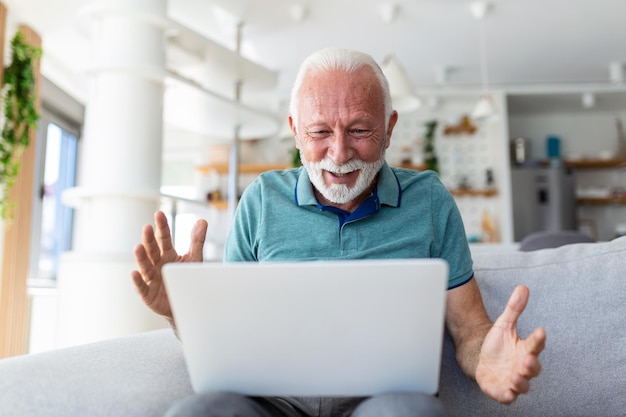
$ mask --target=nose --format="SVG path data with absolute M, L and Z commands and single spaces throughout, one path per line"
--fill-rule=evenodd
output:
M 335 164 L 340 165 L 345 163 L 349 161 L 353 157 L 352 152 L 351 144 L 348 135 L 343 132 L 339 132 L 334 134 L 331 141 L 328 151 L 328 156 Z

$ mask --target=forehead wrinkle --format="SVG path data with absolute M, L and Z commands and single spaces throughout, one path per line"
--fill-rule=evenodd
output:
M 309 75 L 300 89 L 299 112 L 308 111 L 308 115 L 313 120 L 313 124 L 317 122 L 328 122 L 328 116 L 342 118 L 352 116 L 352 119 L 359 120 L 371 119 L 375 116 L 371 111 L 384 113 L 384 103 L 382 97 L 382 89 L 376 81 L 374 74 L 363 71 L 351 75 L 341 71 L 331 71 L 327 72 L 314 72 Z

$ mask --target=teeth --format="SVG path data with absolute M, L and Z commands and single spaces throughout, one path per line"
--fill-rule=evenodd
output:
M 327 171 L 329 172 L 333 175 L 338 177 L 342 177 L 346 175 L 350 174 L 355 171 L 345 172 L 339 172 Z

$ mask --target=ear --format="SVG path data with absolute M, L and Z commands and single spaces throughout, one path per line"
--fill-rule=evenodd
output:
M 397 111 L 394 110 L 390 116 L 387 130 L 386 141 L 386 147 L 387 149 L 390 145 L 391 138 L 393 130 L 398 120 L 398 115 Z
M 299 144 L 297 130 L 297 128 L 293 118 L 291 114 L 289 114 L 288 119 L 288 121 L 289 127 L 294 137 L 295 145 L 297 149 L 300 149 Z

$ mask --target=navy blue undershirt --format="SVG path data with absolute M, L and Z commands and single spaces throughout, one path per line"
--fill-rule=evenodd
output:
M 356 221 L 369 216 L 376 214 L 380 211 L 380 202 L 378 198 L 377 187 L 375 187 L 374 191 L 351 213 L 333 206 L 328 205 L 324 205 L 318 202 L 317 207 L 322 210 L 334 213 L 338 216 L 340 230 L 345 223 Z

